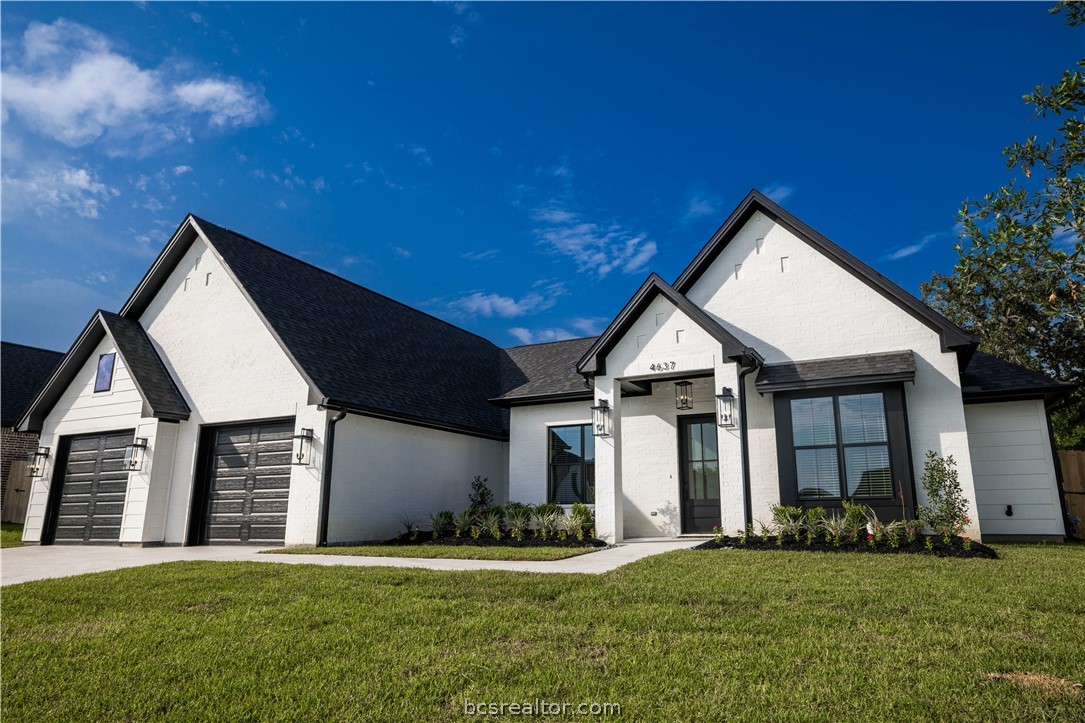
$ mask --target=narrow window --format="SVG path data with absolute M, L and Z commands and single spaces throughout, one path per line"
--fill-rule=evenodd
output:
M 553 426 L 548 429 L 549 466 L 548 481 L 548 501 L 556 504 L 594 503 L 595 484 L 594 465 L 594 439 L 590 425 Z
M 94 392 L 105 392 L 110 390 L 112 382 L 115 363 L 115 353 L 108 353 L 100 355 L 98 362 L 94 388 Z

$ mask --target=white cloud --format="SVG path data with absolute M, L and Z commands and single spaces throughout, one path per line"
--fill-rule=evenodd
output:
M 781 203 L 792 195 L 795 189 L 791 186 L 777 182 L 769 185 L 761 190 L 767 196 L 776 203 Z
M 40 217 L 48 211 L 71 211 L 84 218 L 97 219 L 106 203 L 121 192 L 101 181 L 94 171 L 85 167 L 78 168 L 64 163 L 54 165 L 43 164 L 32 167 L 18 177 L 4 175 L 3 182 L 5 212 L 15 209 L 31 209 Z
M 722 203 L 721 199 L 717 196 L 700 192 L 694 192 L 688 196 L 686 206 L 682 219 L 686 224 L 704 217 L 714 216 L 719 213 Z
M 538 239 L 556 253 L 570 257 L 578 264 L 578 270 L 594 273 L 601 279 L 616 269 L 624 273 L 634 273 L 642 271 L 657 251 L 657 244 L 643 233 L 635 234 L 626 231 L 616 223 L 602 224 L 591 221 L 574 212 L 553 205 L 534 211 L 533 218 L 548 224 L 534 231 Z
M 203 116 L 212 128 L 235 128 L 260 122 L 271 109 L 261 89 L 232 77 L 177 77 L 192 74 L 191 69 L 182 66 L 147 68 L 114 50 L 106 35 L 62 18 L 52 24 L 32 23 L 23 35 L 21 47 L 13 48 L 2 73 L 4 114 L 11 112 L 23 121 L 28 130 L 45 135 L 73 148 L 103 142 L 108 152 L 121 155 L 143 154 L 151 148 L 192 140 L 192 125 Z
M 174 175 L 179 176 L 192 171 L 192 167 L 187 165 L 177 165 L 172 170 Z
M 458 47 L 462 45 L 466 37 L 466 33 L 463 27 L 458 25 L 452 27 L 449 36 L 450 44 L 454 47 Z
M 311 188 L 318 194 L 328 189 L 328 185 L 326 181 L 323 176 L 319 176 L 311 182 Z
M 412 252 L 402 247 L 396 246 L 392 250 L 399 258 L 404 259 L 408 259 L 412 257 Z
M 280 199 L 275 201 L 275 206 L 280 209 L 286 209 L 287 205 L 284 201 Z
M 499 249 L 489 249 L 481 252 L 465 252 L 461 254 L 462 258 L 475 262 L 489 260 L 495 257 L 499 253 Z
M 518 299 L 494 293 L 473 292 L 465 296 L 447 303 L 446 307 L 453 316 L 461 317 L 514 318 L 548 310 L 554 306 L 558 298 L 567 293 L 564 285 L 559 282 L 546 284 L 529 292 Z
M 420 145 L 414 145 L 408 149 L 410 154 L 422 165 L 431 165 L 434 164 L 427 148 Z
M 563 328 L 549 328 L 532 330 L 522 327 L 514 327 L 507 330 L 510 334 L 524 344 L 534 344 L 571 339 L 577 337 Z
M 931 242 L 944 235 L 943 233 L 932 233 L 924 236 L 918 242 L 899 248 L 888 254 L 886 258 L 895 261 L 911 256 L 924 250 Z
M 571 325 L 576 331 L 581 333 L 586 336 L 595 336 L 600 334 L 606 327 L 609 321 L 606 317 L 579 317 L 571 320 Z

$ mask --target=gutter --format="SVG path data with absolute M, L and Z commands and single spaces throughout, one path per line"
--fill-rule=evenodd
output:
M 318 527 L 318 536 L 317 547 L 327 547 L 328 522 L 330 503 L 335 432 L 335 427 L 347 414 L 346 409 L 339 409 L 336 415 L 332 417 L 327 421 L 325 433 L 325 447 L 323 461 L 320 516 Z
M 750 373 L 759 369 L 764 362 L 756 358 L 751 358 L 751 366 L 745 368 L 740 372 L 738 380 L 739 392 L 740 437 L 742 450 L 742 469 L 744 500 L 744 510 L 746 526 L 752 525 L 751 475 L 750 471 L 748 426 L 747 422 L 748 412 L 746 397 L 747 390 L 745 380 Z

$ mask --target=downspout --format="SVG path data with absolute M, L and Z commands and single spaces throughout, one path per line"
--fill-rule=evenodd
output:
M 745 368 L 740 372 L 738 380 L 739 392 L 740 436 L 742 451 L 742 468 L 745 522 L 747 528 L 753 524 L 751 494 L 751 480 L 749 454 L 749 443 L 747 417 L 748 413 L 746 398 L 746 389 L 745 378 L 752 372 L 760 368 L 761 364 L 756 357 L 753 357 L 751 366 Z
M 340 409 L 337 414 L 330 418 L 326 424 L 325 437 L 325 448 L 323 462 L 321 506 L 319 523 L 318 546 L 323 547 L 327 546 L 328 523 L 330 504 L 335 431 L 335 427 L 347 414 L 346 409 Z

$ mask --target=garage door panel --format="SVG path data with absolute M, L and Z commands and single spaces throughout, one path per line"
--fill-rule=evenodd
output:
M 68 451 L 58 504 L 54 542 L 102 542 L 119 540 L 121 523 L 128 483 L 128 473 L 124 468 L 125 449 L 133 440 L 134 430 L 74 437 L 69 440 Z
M 218 429 L 213 442 L 212 477 L 209 483 L 206 530 L 208 542 L 219 544 L 227 543 L 280 544 L 284 541 L 290 482 L 293 422 L 276 422 Z

